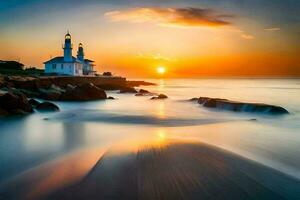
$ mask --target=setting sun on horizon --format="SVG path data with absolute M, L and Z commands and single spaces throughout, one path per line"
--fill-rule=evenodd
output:
M 157 67 L 157 73 L 161 75 L 164 75 L 166 72 L 166 68 L 164 66 L 161 66 Z

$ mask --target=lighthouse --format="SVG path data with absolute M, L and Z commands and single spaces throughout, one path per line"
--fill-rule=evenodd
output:
M 77 54 L 77 59 L 83 62 L 84 62 L 84 54 L 83 47 L 82 43 L 79 43 Z
M 64 61 L 67 62 L 71 62 L 73 61 L 72 56 L 72 50 L 71 35 L 70 36 L 69 31 L 65 36 L 65 43 L 63 47 L 64 51 Z
M 65 42 L 63 45 L 64 54 L 63 56 L 59 56 L 52 58 L 44 63 L 45 65 L 45 73 L 48 74 L 75 76 L 82 76 L 84 75 L 93 76 L 97 73 L 94 69 L 94 61 L 87 59 L 84 58 L 84 52 L 82 43 L 79 44 L 77 54 L 77 58 L 72 56 L 72 52 L 73 44 L 72 46 L 71 36 L 69 32 L 66 33 L 64 40 L 65 38 Z

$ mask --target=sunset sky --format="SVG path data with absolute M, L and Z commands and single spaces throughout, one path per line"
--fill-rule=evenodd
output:
M 166 68 L 165 77 L 183 77 L 228 76 L 300 76 L 300 0 L 172 0 L 50 0 L 0 0 L 0 59 L 7 60 L 18 60 L 28 66 L 43 67 L 43 62 L 52 57 L 62 55 L 62 45 L 65 33 L 70 30 L 74 47 L 72 55 L 76 55 L 78 43 L 83 42 L 86 57 L 96 61 L 97 67 L 100 72 L 111 70 L 114 74 L 131 77 L 157 77 L 157 67 L 162 66 Z

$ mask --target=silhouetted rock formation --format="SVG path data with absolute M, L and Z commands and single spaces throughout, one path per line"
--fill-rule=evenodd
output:
M 40 104 L 36 105 L 35 109 L 39 111 L 58 111 L 60 110 L 58 106 L 53 103 L 49 102 L 44 102 L 42 103 L 38 103 Z
M 141 89 L 138 91 L 139 92 L 134 95 L 136 96 L 153 96 L 157 95 L 157 94 L 149 92 L 149 91 L 144 89 Z
M 8 92 L 9 93 L 1 94 L 0 95 L 0 116 L 3 116 L 15 114 L 24 114 L 33 112 L 33 109 L 31 105 L 28 101 L 25 95 L 21 94 L 15 94 Z
M 124 86 L 126 87 L 122 87 L 120 90 L 120 93 L 137 93 L 136 89 L 132 87 L 130 87 Z
M 150 98 L 152 99 L 150 100 L 164 99 L 168 98 L 169 97 L 164 94 L 159 94 L 158 96 Z
M 286 114 L 290 113 L 284 108 L 279 106 L 259 103 L 253 103 L 241 102 L 233 101 L 225 99 L 217 98 L 204 97 L 200 97 L 199 99 L 198 97 L 198 103 L 204 106 L 204 107 L 221 109 L 222 110 L 226 110 L 238 112 L 242 112 L 261 113 L 271 114 L 275 115 Z
M 106 99 L 107 97 L 105 91 L 95 86 L 91 83 L 85 83 L 87 84 L 83 84 L 72 89 L 73 88 L 70 88 L 60 96 L 60 100 L 65 101 L 84 101 L 95 100 Z
M 40 105 L 40 102 L 34 99 L 29 99 L 28 102 L 34 107 L 38 105 L 39 103 Z

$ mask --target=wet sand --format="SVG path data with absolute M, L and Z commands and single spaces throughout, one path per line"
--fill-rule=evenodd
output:
M 162 145 L 146 146 L 128 151 L 124 152 L 112 149 L 106 152 L 85 177 L 79 182 L 59 190 L 49 195 L 46 199 L 59 199 L 63 200 L 86 199 L 147 199 L 151 200 L 158 199 L 241 199 L 300 199 L 300 181 L 275 170 L 226 151 L 203 143 L 169 141 Z

